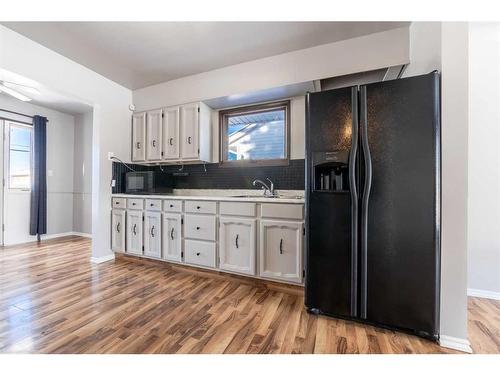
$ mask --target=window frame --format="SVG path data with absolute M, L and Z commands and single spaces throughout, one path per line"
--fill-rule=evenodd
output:
M 285 166 L 289 165 L 290 157 L 290 114 L 291 100 L 280 100 L 282 101 L 269 102 L 249 105 L 232 108 L 219 111 L 219 133 L 220 131 L 219 147 L 220 165 L 226 167 L 249 167 L 272 166 Z M 261 112 L 266 112 L 272 110 L 278 110 L 283 108 L 285 112 L 284 135 L 285 139 L 284 146 L 284 153 L 285 157 L 281 159 L 235 160 L 227 160 L 228 148 L 228 137 L 227 133 L 228 121 L 228 117 L 247 114 L 253 114 Z
M 5 185 L 10 191 L 27 192 L 31 192 L 31 188 L 33 176 L 33 158 L 34 156 L 33 127 L 34 126 L 13 121 L 6 121 L 8 126 L 6 128 L 7 138 L 5 143 L 7 147 L 4 154 L 7 167 L 8 175 L 6 176 L 7 180 Z M 17 128 L 21 128 L 28 129 L 30 134 L 29 159 L 30 167 L 29 165 L 30 177 L 30 185 L 28 188 L 22 187 L 12 187 L 11 182 L 11 127 Z

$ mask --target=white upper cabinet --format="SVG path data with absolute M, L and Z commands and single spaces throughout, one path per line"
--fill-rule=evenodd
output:
M 163 258 L 167 260 L 171 260 L 181 262 L 182 260 L 181 222 L 182 218 L 180 214 L 163 213 Z
M 175 160 L 180 158 L 179 126 L 179 122 L 180 118 L 179 113 L 179 106 L 164 109 L 163 126 L 163 159 L 168 160 Z
M 260 220 L 260 276 L 300 283 L 302 278 L 302 250 L 303 224 L 298 222 L 275 220 Z
M 220 268 L 226 270 L 251 275 L 255 275 L 256 244 L 256 219 L 251 219 L 224 217 L 220 217 L 220 233 L 219 237 L 220 245 L 219 251 L 220 259 Z
M 212 133 L 211 115 L 212 111 L 207 105 L 201 102 L 197 102 L 156 110 L 152 110 L 134 114 L 132 121 L 132 162 L 175 162 L 179 163 L 188 162 L 192 163 L 201 162 L 213 162 Z
M 146 112 L 139 113 L 133 114 L 132 119 L 132 161 L 146 161 L 146 149 L 145 145 L 146 135 Z
M 200 107 L 199 103 L 193 103 L 180 106 L 180 123 L 181 145 L 181 159 L 199 159 L 199 113 Z
M 161 212 L 145 211 L 144 230 L 145 230 L 144 237 L 144 255 L 152 257 L 161 258 Z
M 148 111 L 146 118 L 146 140 L 147 138 L 146 147 L 146 160 L 161 160 L 162 144 L 162 131 L 163 127 L 162 114 L 162 110 L 156 110 L 152 111 Z

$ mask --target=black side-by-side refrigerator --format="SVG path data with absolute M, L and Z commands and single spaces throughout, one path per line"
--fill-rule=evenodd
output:
M 306 103 L 306 268 L 305 303 L 309 312 L 362 321 L 373 324 L 406 331 L 435 340 L 439 338 L 440 252 L 440 87 L 439 72 L 425 75 L 307 94 Z

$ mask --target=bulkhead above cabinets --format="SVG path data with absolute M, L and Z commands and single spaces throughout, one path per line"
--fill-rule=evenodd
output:
M 132 117 L 132 136 L 131 161 L 138 163 L 182 163 L 213 162 L 212 146 L 211 108 L 201 102 L 181 105 L 134 113 Z

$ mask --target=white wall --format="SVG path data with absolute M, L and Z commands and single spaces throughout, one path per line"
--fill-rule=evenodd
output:
M 74 170 L 73 183 L 74 187 L 73 206 L 73 230 L 78 233 L 88 234 L 92 233 L 92 165 L 92 141 L 93 111 L 82 114 L 75 115 L 74 146 Z
M 111 171 L 111 162 L 107 160 L 107 152 L 113 152 L 116 156 L 125 160 L 130 159 L 130 114 L 128 107 L 132 100 L 132 95 L 131 91 L 74 62 L 12 31 L 4 26 L 0 26 L 0 68 L 20 75 L 36 81 L 43 85 L 64 94 L 78 99 L 94 108 L 93 117 L 92 182 L 92 256 L 97 259 L 103 259 L 114 256 L 110 247 Z
M 73 232 L 73 159 L 74 155 L 73 146 L 75 120 L 73 116 L 49 109 L 0 95 L 0 107 L 6 109 L 30 115 L 38 114 L 48 118 L 47 133 L 47 189 L 47 235 Z M 36 236 L 29 236 L 30 204 L 30 192 L 12 190 L 7 193 L 5 203 L 5 236 L 4 241 L 5 245 L 27 242 L 36 240 Z M 23 121 L 29 120 L 23 117 Z
M 320 79 L 406 64 L 409 62 L 409 28 L 401 28 L 301 50 L 239 64 L 158 84 L 134 91 L 133 96 L 137 110 L 144 110 L 185 103 L 247 93 L 259 90 L 278 87 Z
M 471 294 L 500 298 L 500 238 L 499 234 L 500 214 L 500 149 L 499 145 L 500 135 L 500 23 L 472 23 L 470 27 L 469 44 L 470 116 L 469 139 L 469 180 L 468 187 L 469 191 L 468 212 L 468 287 Z

